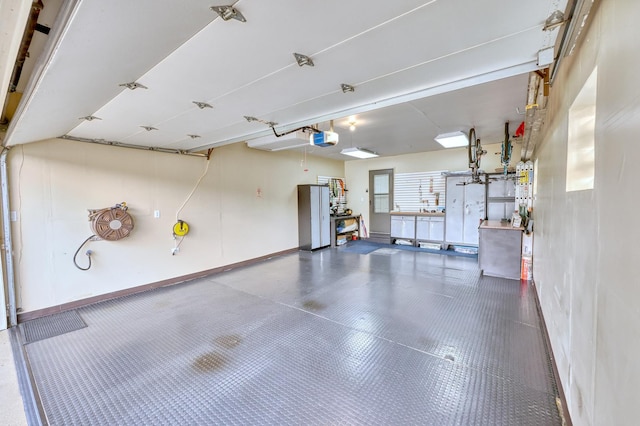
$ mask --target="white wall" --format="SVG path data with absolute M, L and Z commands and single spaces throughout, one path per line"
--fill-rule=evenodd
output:
M 348 189 L 348 206 L 356 213 L 362 214 L 369 230 L 369 207 L 368 198 L 369 170 L 394 169 L 394 173 L 404 173 L 438 171 L 469 171 L 467 147 L 451 149 L 387 157 L 382 157 L 365 160 L 354 160 L 345 162 L 345 170 Z M 482 145 L 487 151 L 487 155 L 481 157 L 481 168 L 488 172 L 494 172 L 498 169 L 502 170 L 500 159 L 501 144 Z M 520 145 L 514 145 L 511 164 L 514 168 L 520 158 Z
M 552 89 L 543 140 L 534 153 L 538 160 L 538 194 L 535 204 L 534 276 L 573 422 L 577 425 L 618 425 L 637 424 L 640 375 L 640 281 L 636 263 L 640 258 L 640 231 L 635 222 L 640 203 L 638 196 L 638 162 L 640 155 L 638 132 L 640 128 L 640 58 L 638 51 L 640 1 L 603 1 L 593 13 L 593 20 L 578 51 L 571 57 L 565 59 Z M 565 188 L 566 178 L 568 109 L 596 65 L 598 70 L 595 141 L 595 189 L 566 193 Z
M 170 254 L 173 246 L 172 229 L 177 211 L 205 169 L 207 159 L 60 140 L 52 140 L 15 147 L 9 153 L 9 180 L 11 195 L 11 210 L 17 212 L 18 221 L 13 222 L 14 250 L 19 308 L 26 312 L 222 266 L 298 247 L 296 184 L 316 182 L 317 175 L 344 176 L 343 162 L 307 157 L 308 172 L 303 172 L 300 153 L 288 152 L 272 153 L 250 149 L 240 143 L 213 150 L 208 173 L 180 216 L 192 226 L 176 257 Z M 85 272 L 76 269 L 72 261 L 76 249 L 91 233 L 86 210 L 110 207 L 125 200 L 135 221 L 135 228 L 129 237 L 115 242 L 89 242 L 78 257 L 78 264 L 86 265 L 86 249 L 94 250 L 93 267 Z M 160 210 L 161 218 L 153 218 L 153 210 Z

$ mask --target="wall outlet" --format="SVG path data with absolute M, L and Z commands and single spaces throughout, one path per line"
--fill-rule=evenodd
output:
M 154 218 L 160 218 L 160 210 L 154 210 Z

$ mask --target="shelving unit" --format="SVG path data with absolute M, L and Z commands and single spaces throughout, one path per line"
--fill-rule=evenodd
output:
M 505 175 L 501 173 L 486 174 L 485 178 L 487 183 L 486 190 L 487 207 L 485 213 L 485 220 L 495 220 L 510 219 L 513 212 L 518 207 L 516 203 L 516 183 L 517 179 L 516 174 L 512 173 Z
M 353 234 L 359 237 L 361 215 L 350 215 L 348 216 L 331 216 L 330 221 L 330 231 L 331 247 L 336 247 L 345 243 L 352 239 Z M 340 221 L 344 221 L 347 227 L 341 230 Z M 350 224 L 355 223 L 355 228 Z

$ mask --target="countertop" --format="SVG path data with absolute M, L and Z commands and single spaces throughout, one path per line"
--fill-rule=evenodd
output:
M 358 218 L 361 216 L 358 214 L 353 214 L 351 215 L 330 215 L 330 219 L 333 220 L 338 220 L 351 219 Z
M 444 217 L 445 213 L 420 212 L 402 212 L 394 211 L 389 213 L 393 216 L 414 216 L 433 217 Z
M 524 231 L 524 227 L 520 226 L 521 227 L 513 227 L 510 222 L 504 222 L 497 220 L 486 220 L 481 223 L 479 229 L 496 229 L 507 230 Z

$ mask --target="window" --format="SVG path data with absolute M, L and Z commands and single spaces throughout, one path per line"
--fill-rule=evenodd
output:
M 390 187 L 389 182 L 389 174 L 375 174 L 374 177 L 374 213 L 388 213 L 390 210 L 389 204 L 390 199 L 389 192 Z
M 597 67 L 587 80 L 569 110 L 566 187 L 567 192 L 593 189 L 594 185 L 595 159 L 595 132 L 596 110 L 597 76 Z

